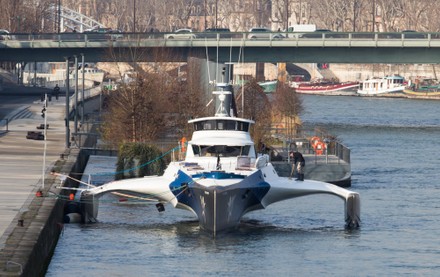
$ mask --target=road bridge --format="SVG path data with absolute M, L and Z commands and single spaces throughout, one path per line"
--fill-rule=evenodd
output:
M 277 33 L 268 34 L 267 39 L 249 39 L 249 33 L 230 33 L 226 38 L 223 34 L 207 38 L 205 33 L 195 33 L 196 38 L 172 39 L 166 39 L 166 33 L 127 33 L 109 34 L 62 33 L 60 34 L 11 34 L 12 39 L 0 41 L 0 61 L 25 62 L 55 62 L 65 61 L 67 57 L 84 54 L 88 62 L 111 61 L 173 61 L 184 62 L 191 56 L 204 58 L 208 56 L 210 60 L 222 63 L 229 62 L 246 62 L 339 63 L 346 63 L 431 64 L 440 63 L 440 33 L 415 33 L 410 36 L 403 33 L 323 33 L 313 37 L 298 37 L 278 39 L 272 37 Z M 160 55 L 154 50 L 163 50 Z

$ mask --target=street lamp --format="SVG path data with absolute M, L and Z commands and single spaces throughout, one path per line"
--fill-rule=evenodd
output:
M 206 31 L 207 25 L 207 0 L 205 0 L 204 3 L 204 27 Z
M 285 4 L 286 14 L 285 30 L 288 30 L 289 22 L 288 23 L 289 17 L 289 0 L 286 0 Z
M 136 31 L 136 0 L 133 0 L 133 33 L 137 32 Z
M 217 28 L 218 13 L 218 0 L 216 0 L 215 9 L 215 28 Z
M 58 15 L 57 19 L 58 29 L 58 33 L 62 32 L 61 31 L 61 0 L 58 0 Z
M 70 148 L 70 136 L 69 117 L 70 112 L 69 105 L 70 107 L 69 100 L 69 85 L 70 87 L 69 80 L 70 76 L 69 75 L 69 69 L 70 57 L 65 57 L 66 74 L 65 78 L 66 96 L 66 101 L 65 108 L 66 106 L 65 113 L 65 120 L 66 134 L 65 141 L 66 145 L 65 146 L 66 148 Z
M 375 30 L 375 14 L 376 12 L 375 7 L 376 3 L 375 5 L 375 0 L 373 0 L 372 7 L 373 5 L 372 12 L 372 31 L 374 34 Z

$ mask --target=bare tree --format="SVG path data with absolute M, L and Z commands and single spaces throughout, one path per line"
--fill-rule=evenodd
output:
M 292 138 L 298 134 L 298 128 L 301 124 L 299 117 L 300 113 L 303 111 L 302 102 L 294 90 L 285 83 L 279 82 L 274 96 L 273 107 L 273 113 L 274 117 L 278 122 L 282 122 L 284 126 L 286 132 L 285 134 L 288 138 Z
M 178 81 L 174 83 L 175 86 L 170 94 L 168 94 L 167 104 L 168 120 L 168 124 L 173 133 L 180 137 L 189 137 L 193 131 L 191 126 L 187 123 L 189 119 L 208 115 L 208 113 L 205 106 L 208 101 L 205 96 L 206 94 L 201 85 L 201 81 L 199 72 L 202 70 L 198 61 L 199 60 L 191 57 L 187 63 L 180 66 L 185 69 L 176 71 L 184 71 L 181 75 L 175 74 L 174 78 Z
M 237 1 L 233 0 L 219 1 L 215 4 L 216 2 L 212 0 L 208 0 L 211 2 L 208 6 L 212 8 L 208 12 L 211 16 L 209 19 L 208 25 L 213 27 L 217 24 L 217 27 L 226 27 L 231 29 L 231 31 L 246 31 L 252 27 L 257 26 L 264 26 L 268 25 L 268 17 L 267 15 L 270 11 L 266 5 L 265 7 L 263 3 L 267 3 L 267 0 L 245 1 Z M 216 5 L 218 9 L 217 14 L 215 11 Z
M 255 124 L 253 129 L 251 133 L 254 140 L 257 144 L 257 149 L 260 149 L 262 142 L 266 144 L 270 138 L 271 116 L 271 105 L 267 97 L 262 88 L 254 78 L 250 82 L 245 85 L 244 90 L 244 110 L 238 112 L 243 115 L 244 118 L 255 120 Z M 240 93 L 236 98 L 236 102 L 240 102 L 242 96 Z
M 45 28 L 43 19 L 46 13 L 51 2 L 50 0 L 0 0 L 0 6 L 2 9 L 2 15 L 0 18 L 0 28 L 7 29 L 12 32 L 39 32 L 43 28 Z
M 167 99 L 175 87 L 174 80 L 169 74 L 169 69 L 168 64 L 160 62 L 167 53 L 164 49 L 156 49 L 152 55 L 156 61 L 149 64 L 143 65 L 138 62 L 145 58 L 142 57 L 147 53 L 134 48 L 123 52 L 116 52 L 111 48 L 108 54 L 113 56 L 116 62 L 121 56 L 125 56 L 125 60 L 131 60 L 130 64 L 135 70 L 132 74 L 127 82 L 122 82 L 117 91 L 108 95 L 108 111 L 104 118 L 105 123 L 102 129 L 103 137 L 112 144 L 117 145 L 124 141 L 133 142 L 146 142 L 156 139 L 165 122 L 167 107 Z M 123 72 L 119 71 L 120 78 L 126 80 Z
M 422 31 L 430 30 L 430 27 L 428 27 L 432 18 L 430 14 L 431 9 L 435 9 L 435 6 L 439 5 L 436 1 L 436 5 L 433 5 L 433 2 L 429 0 L 425 1 L 406 0 L 403 6 L 403 10 L 405 14 L 403 18 L 404 22 L 404 29 L 408 29 Z
M 400 24 L 404 15 L 403 4 L 404 0 L 376 0 L 376 3 L 380 12 L 380 16 L 381 20 L 380 25 L 381 26 L 380 31 L 387 32 L 399 31 Z
M 231 0 L 171 0 L 167 1 L 153 0 L 62 0 L 62 5 L 82 13 L 93 18 L 108 27 L 120 29 L 124 31 L 132 31 L 135 26 L 137 32 L 144 32 L 153 30 L 170 31 L 182 27 L 190 26 L 199 30 L 216 25 L 220 27 L 227 27 L 234 31 L 245 31 L 254 26 L 279 27 L 284 28 L 290 24 L 302 24 L 311 23 L 315 24 L 320 28 L 325 28 L 337 31 L 371 31 L 373 24 L 378 27 L 373 30 L 385 32 L 411 29 L 422 31 L 438 31 L 440 27 L 438 16 L 440 8 L 436 0 L 321 0 L 247 0 L 243 1 Z M 0 27 L 15 32 L 54 31 L 54 23 L 49 23 L 44 18 L 49 16 L 49 6 L 58 4 L 57 0 L 0 0 L 0 7 L 2 7 L 2 17 L 0 17 Z

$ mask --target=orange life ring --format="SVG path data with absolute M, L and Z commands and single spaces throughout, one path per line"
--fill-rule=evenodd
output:
M 310 141 L 311 144 L 314 149 L 316 149 L 316 144 L 319 142 L 321 142 L 321 139 L 319 137 L 315 136 L 311 138 Z
M 181 152 L 186 152 L 186 147 L 187 141 L 185 137 L 184 136 L 181 140 Z
M 315 146 L 316 146 L 315 149 L 315 153 L 318 155 L 322 155 L 324 150 L 326 149 L 326 144 L 320 141 L 316 143 Z

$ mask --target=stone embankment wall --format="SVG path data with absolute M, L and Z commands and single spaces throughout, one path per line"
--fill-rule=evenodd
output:
M 362 81 L 372 77 L 380 77 L 392 75 L 400 75 L 408 79 L 414 80 L 415 78 L 420 77 L 437 78 L 437 71 L 440 75 L 440 65 L 412 64 L 339 64 L 334 63 L 329 64 L 329 68 L 332 72 L 341 82 L 358 81 Z M 236 75 L 255 76 L 256 68 L 255 64 L 239 64 L 234 66 L 234 72 Z M 277 65 L 266 63 L 264 72 L 266 80 L 273 80 L 277 79 L 278 72 Z M 311 63 L 296 64 L 309 72 L 313 78 L 320 78 L 321 76 L 315 64 Z

